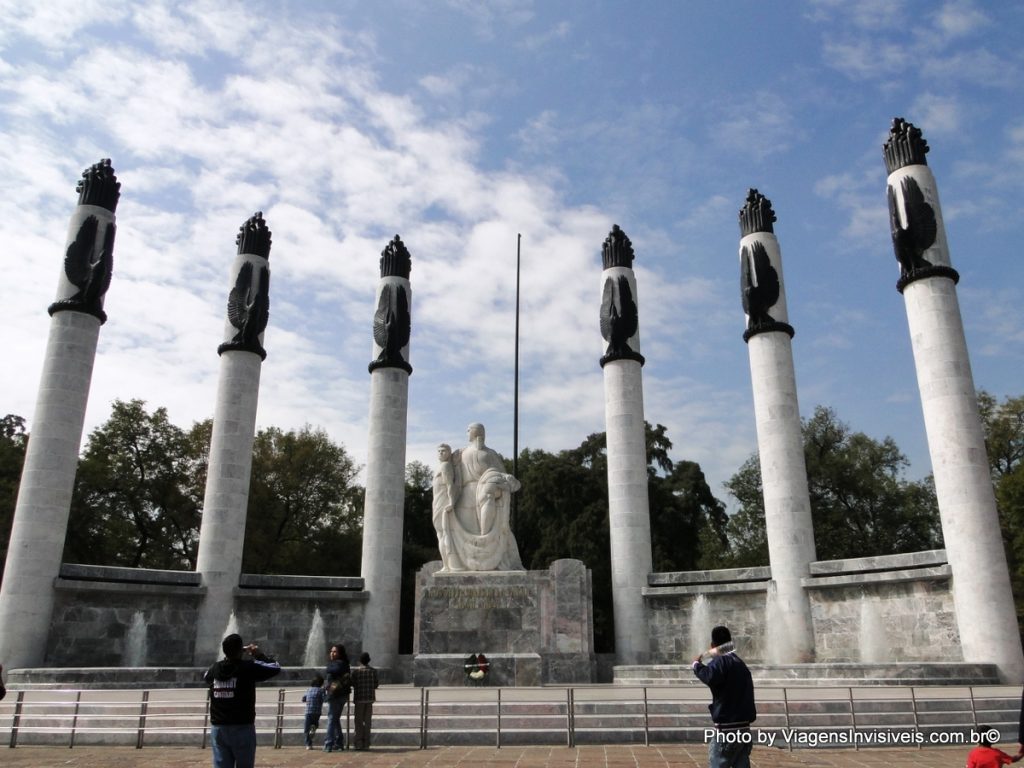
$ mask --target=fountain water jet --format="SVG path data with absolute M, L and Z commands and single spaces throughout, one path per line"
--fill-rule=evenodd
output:
M 765 616 L 765 626 L 763 646 L 763 662 L 771 664 L 786 664 L 797 663 L 797 659 L 793 658 L 793 644 L 783 607 L 780 603 L 776 586 L 773 580 L 769 585 L 766 593 Z
M 134 612 L 126 636 L 124 653 L 122 659 L 122 667 L 146 667 L 147 647 L 147 628 L 144 615 L 140 609 Z
M 693 602 L 691 609 L 689 635 L 690 648 L 688 653 L 692 655 L 707 650 L 710 640 L 712 625 L 709 604 L 705 595 L 699 593 Z
M 324 625 L 319 606 L 316 606 L 305 648 L 303 666 L 308 667 L 317 667 L 322 665 L 326 646 L 326 639 Z
M 860 601 L 860 624 L 858 633 L 859 661 L 863 663 L 880 663 L 887 660 L 887 655 L 883 615 L 879 598 L 871 598 L 866 595 L 862 595 Z

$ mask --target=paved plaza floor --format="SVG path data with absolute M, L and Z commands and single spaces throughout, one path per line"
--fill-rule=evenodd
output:
M 440 747 L 423 750 L 413 749 L 381 748 L 363 752 L 350 751 L 327 753 L 296 747 L 276 749 L 262 747 L 257 751 L 256 768 L 280 768 L 362 766 L 377 768 L 581 768 L 695 768 L 707 765 L 706 747 L 698 745 L 660 745 L 647 747 L 625 745 L 621 746 L 551 747 Z M 128 747 L 51 747 L 25 746 L 0 752 L 0 765 L 10 768 L 211 768 L 211 751 L 192 747 L 148 747 L 138 750 Z M 775 748 L 755 748 L 752 759 L 753 768 L 906 768 L 924 766 L 931 768 L 963 768 L 969 747 L 914 749 L 800 749 L 792 752 Z M 1007 751 L 1013 753 L 1017 745 L 1001 745 Z

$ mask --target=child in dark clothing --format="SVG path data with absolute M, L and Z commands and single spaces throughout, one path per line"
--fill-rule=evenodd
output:
M 305 714 L 304 733 L 306 750 L 312 749 L 312 744 L 322 711 L 324 696 L 324 678 L 320 675 L 315 675 L 311 681 L 310 686 L 301 699 L 305 704 Z

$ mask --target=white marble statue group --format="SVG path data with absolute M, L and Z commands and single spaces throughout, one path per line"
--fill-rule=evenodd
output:
M 506 471 L 500 454 L 484 445 L 485 431 L 482 424 L 474 423 L 468 427 L 469 445 L 465 448 L 453 451 L 449 445 L 441 444 L 438 449 L 439 466 L 433 480 L 433 522 L 437 535 L 443 566 L 440 572 L 523 570 L 517 544 L 510 527 L 511 495 L 520 489 L 520 482 Z

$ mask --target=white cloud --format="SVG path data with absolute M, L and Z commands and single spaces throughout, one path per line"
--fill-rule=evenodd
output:
M 948 38 L 955 38 L 967 36 L 990 25 L 991 21 L 971 0 L 956 0 L 958 1 L 945 3 L 936 14 L 936 27 Z

